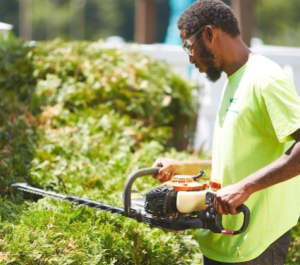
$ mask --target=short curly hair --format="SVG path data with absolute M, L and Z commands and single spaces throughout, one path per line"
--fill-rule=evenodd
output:
M 197 0 L 186 9 L 180 17 L 178 21 L 177 25 L 180 30 L 183 29 L 187 34 L 191 34 L 195 32 L 200 28 L 207 25 L 211 25 L 221 29 L 222 30 L 233 37 L 239 35 L 240 33 L 237 20 L 231 8 L 223 2 L 219 0 Z

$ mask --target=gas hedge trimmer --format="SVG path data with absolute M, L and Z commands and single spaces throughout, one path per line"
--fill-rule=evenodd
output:
M 224 229 L 222 223 L 222 215 L 218 214 L 214 208 L 213 204 L 214 198 L 214 192 L 208 189 L 206 183 L 202 184 L 195 180 L 202 176 L 204 172 L 200 170 L 200 174 L 195 176 L 175 175 L 171 181 L 166 182 L 151 190 L 147 193 L 145 197 L 139 192 L 132 189 L 133 182 L 140 177 L 157 174 L 160 168 L 146 168 L 134 172 L 127 178 L 122 196 L 124 208 L 74 196 L 68 196 L 32 187 L 24 183 L 17 183 L 10 185 L 22 191 L 50 197 L 77 204 L 86 206 L 105 211 L 131 218 L 139 222 L 143 222 L 148 224 L 152 227 L 157 227 L 169 231 L 180 231 L 190 229 L 208 229 L 215 233 L 235 235 L 244 232 L 248 227 L 250 216 L 250 210 L 244 205 L 237 206 L 237 211 L 243 213 L 244 218 L 243 223 L 240 229 L 235 231 Z

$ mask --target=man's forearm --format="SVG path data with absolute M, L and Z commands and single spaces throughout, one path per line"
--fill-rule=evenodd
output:
M 211 160 L 200 160 L 198 161 L 183 161 L 184 166 L 183 173 L 187 175 L 195 175 L 199 174 L 199 171 L 203 169 L 204 170 L 205 170 L 209 178 L 211 170 Z
M 248 177 L 242 181 L 250 194 L 257 191 L 271 186 L 287 180 L 292 178 L 300 174 L 300 142 L 296 142 L 288 151 L 272 163 L 271 164 L 252 174 Z

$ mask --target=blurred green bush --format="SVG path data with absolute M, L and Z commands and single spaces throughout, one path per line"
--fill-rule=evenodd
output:
M 179 149 L 186 148 L 192 141 L 197 108 L 193 93 L 195 87 L 183 81 L 170 71 L 168 65 L 148 57 L 119 50 L 106 50 L 101 47 L 101 43 L 76 42 L 68 43 L 58 40 L 39 44 L 35 47 L 30 47 L 20 39 L 0 40 L 1 75 L 0 172 L 0 184 L 2 196 L 0 206 L 0 226 L 1 264 L 167 264 L 190 264 L 201 259 L 197 244 L 190 235 L 168 234 L 158 229 L 151 229 L 130 219 L 72 205 L 47 198 L 31 201 L 24 201 L 21 193 L 14 193 L 8 186 L 14 182 L 28 182 L 35 186 L 63 193 L 81 196 L 121 206 L 122 202 L 120 198 L 126 178 L 132 171 L 144 167 L 149 167 L 158 156 L 165 155 L 181 158 L 190 156 L 186 153 L 174 151 L 173 145 Z M 158 184 L 151 176 L 136 182 L 138 189 L 144 193 Z M 182 120 L 187 122 L 182 126 Z
M 33 155 L 35 132 L 35 127 L 36 119 L 32 114 L 29 108 L 33 94 L 35 89 L 36 81 L 33 75 L 34 68 L 33 61 L 33 54 L 30 47 L 21 40 L 10 36 L 5 40 L 0 37 L 0 194 L 5 194 L 8 190 L 8 184 L 19 181 L 25 181 L 30 183 L 29 173 L 28 172 Z
M 179 150 L 185 150 L 191 143 L 194 134 L 197 109 L 195 93 L 198 92 L 196 86 L 192 86 L 171 72 L 168 65 L 143 55 L 122 50 L 105 49 L 101 48 L 101 42 L 95 43 L 82 42 L 68 43 L 58 40 L 48 43 L 41 43 L 35 50 L 35 67 L 34 76 L 38 82 L 36 91 L 41 105 L 51 105 L 60 104 L 61 110 L 67 110 L 70 116 L 74 117 L 86 112 L 87 109 L 93 110 L 97 109 L 97 115 L 102 116 L 112 112 L 116 115 L 129 118 L 134 132 L 135 147 L 139 147 L 140 140 L 147 142 L 154 139 L 164 145 L 174 146 Z M 63 124 L 62 118 L 59 124 Z

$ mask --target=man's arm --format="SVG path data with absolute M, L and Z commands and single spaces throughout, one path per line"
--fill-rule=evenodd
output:
M 216 192 L 214 203 L 214 205 L 218 213 L 223 214 L 236 214 L 236 207 L 242 204 L 255 192 L 290 179 L 296 176 L 300 175 L 300 129 L 299 129 L 293 133 L 292 136 L 295 140 L 295 142 L 288 151 L 272 163 L 269 165 L 255 172 L 244 179 L 235 184 L 233 184 L 223 188 Z

